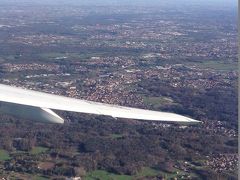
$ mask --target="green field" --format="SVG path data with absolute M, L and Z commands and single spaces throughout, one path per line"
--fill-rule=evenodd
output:
M 39 176 L 35 176 L 34 175 L 33 180 L 45 180 L 50 179 L 45 177 Z
M 95 179 L 102 180 L 131 180 L 147 178 L 154 177 L 160 175 L 166 179 L 171 179 L 178 178 L 182 177 L 185 173 L 181 171 L 176 169 L 175 172 L 171 173 L 164 172 L 148 167 L 143 167 L 137 174 L 133 176 L 125 175 L 119 175 L 107 172 L 108 171 L 101 170 L 97 170 L 89 172 L 85 177 L 84 180 L 97 180 Z M 189 174 L 193 177 L 197 177 L 193 174 L 193 175 Z
M 11 159 L 11 157 L 10 157 L 8 152 L 4 150 L 0 150 L 0 161 L 5 161 Z
M 193 65 L 201 69 L 212 69 L 220 71 L 230 71 L 237 70 L 238 64 L 237 66 L 237 62 L 226 62 L 220 61 L 208 60 L 210 61 L 205 61 L 197 63 L 191 63 L 191 65 Z
M 170 173 L 171 172 L 165 172 L 155 169 L 148 167 L 144 167 L 138 174 L 134 176 L 134 179 L 142 178 L 151 177 L 161 176 L 165 178 L 163 179 L 168 179 L 181 178 L 182 180 L 181 176 L 186 175 L 186 173 L 178 169 L 175 169 L 174 172 Z
M 149 167 L 146 167 L 142 168 L 142 170 L 135 176 L 138 177 L 149 177 L 158 176 L 156 175 L 160 174 L 160 172 L 156 170 Z
M 143 100 L 144 104 L 153 106 L 155 109 L 156 107 L 156 109 L 168 104 L 173 104 L 173 100 L 169 98 L 165 97 L 143 97 Z
M 30 152 L 30 154 L 35 155 L 41 154 L 46 152 L 48 149 L 49 148 L 41 147 L 34 147 Z
M 124 137 L 124 135 L 120 134 L 112 134 L 109 136 L 113 139 L 116 139 Z
M 131 176 L 123 175 L 119 175 L 107 172 L 108 171 L 100 170 L 96 170 L 91 172 L 90 172 L 85 176 L 84 180 L 93 180 L 97 179 L 104 180 L 131 180 L 132 178 Z

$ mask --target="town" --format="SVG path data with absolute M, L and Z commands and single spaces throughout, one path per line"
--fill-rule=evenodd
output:
M 237 28 L 235 11 L 208 7 L 208 14 L 194 6 L 192 9 L 162 9 L 158 7 L 128 7 L 114 6 L 110 8 L 103 6 L 90 7 L 80 6 L 38 6 L 30 4 L 26 6 L 5 5 L 0 7 L 0 83 L 60 95 L 93 101 L 142 108 L 179 113 L 203 121 L 200 126 L 180 126 L 169 124 L 140 122 L 131 120 L 119 120 L 115 126 L 115 120 L 108 117 L 100 117 L 81 115 L 77 115 L 73 113 L 61 112 L 66 121 L 65 127 L 51 125 L 33 124 L 28 126 L 28 121 L 23 121 L 18 125 L 19 120 L 7 116 L 1 116 L 0 159 L 0 177 L 8 177 L 28 179 L 35 173 L 40 177 L 48 179 L 52 177 L 59 178 L 78 176 L 88 179 L 95 179 L 95 173 L 102 173 L 107 176 L 122 177 L 126 179 L 154 177 L 161 179 L 179 178 L 188 179 L 204 179 L 216 176 L 237 179 L 237 140 L 238 136 L 237 123 Z M 6 128 L 14 132 L 10 135 Z M 68 152 L 64 151 L 65 146 L 69 148 Z M 220 18 L 222 14 L 226 14 L 225 18 Z M 126 158 L 125 153 L 130 154 Z M 12 170 L 16 173 L 11 175 Z M 119 152 L 120 147 L 123 152 Z M 142 156 L 147 153 L 147 157 Z

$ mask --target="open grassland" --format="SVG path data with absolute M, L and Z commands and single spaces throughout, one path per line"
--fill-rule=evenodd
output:
M 103 180 L 131 180 L 142 179 L 153 178 L 158 176 L 160 177 L 164 177 L 165 179 L 182 178 L 189 176 L 192 177 L 196 177 L 195 174 L 187 174 L 180 170 L 176 169 L 172 172 L 164 172 L 153 168 L 147 167 L 143 167 L 137 174 L 132 176 L 128 175 L 119 175 L 102 170 L 97 170 L 89 172 L 85 177 L 84 180 L 96 180 L 94 179 Z
M 198 63 L 195 63 L 191 64 L 201 69 L 211 69 L 219 71 L 232 71 L 237 70 L 237 62 L 226 62 L 214 60 L 211 60 L 207 61 L 202 61 Z
M 8 152 L 4 150 L 0 150 L 0 161 L 5 161 L 11 159 L 11 157 L 10 157 Z
M 38 146 L 40 147 L 34 147 L 30 152 L 30 154 L 35 155 L 41 154 L 46 152 L 48 149 L 49 148 L 42 147 Z
M 172 104 L 174 103 L 172 99 L 165 97 L 143 97 L 143 101 L 145 105 L 149 105 L 154 107 L 156 109 L 160 108 L 166 105 Z
M 108 172 L 103 170 L 94 170 L 96 171 L 89 172 L 84 179 L 85 180 L 93 180 L 97 179 L 104 180 L 131 180 L 132 178 L 131 176 L 123 175 L 118 175 L 111 173 Z

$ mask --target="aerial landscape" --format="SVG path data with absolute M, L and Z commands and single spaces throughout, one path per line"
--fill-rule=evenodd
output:
M 0 84 L 10 85 L 57 95 L 123 106 L 175 113 L 201 121 L 201 123 L 190 125 L 116 118 L 80 113 L 61 111 L 54 111 L 65 119 L 64 124 L 57 124 L 34 122 L 29 119 L 23 119 L 0 113 L 0 179 L 26 179 L 41 180 L 50 179 L 117 180 L 200 179 L 237 180 L 238 152 L 238 107 L 237 98 L 238 80 L 237 11 L 237 1 L 217 0 L 184 0 L 180 3 L 176 0 L 148 0 L 150 1 L 137 0 L 133 2 L 114 0 L 95 1 L 79 0 L 45 0 L 41 1 L 33 0 L 0 0 Z

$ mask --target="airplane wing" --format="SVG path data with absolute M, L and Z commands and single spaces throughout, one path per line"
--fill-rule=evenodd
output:
M 65 121 L 55 113 L 51 110 L 58 110 L 74 112 L 85 113 L 110 116 L 117 118 L 124 118 L 140 120 L 161 121 L 166 122 L 189 123 L 194 123 L 201 122 L 178 114 L 171 113 L 154 111 L 128 107 L 113 105 L 102 103 L 77 99 L 66 97 L 24 89 L 0 84 L 0 102 L 2 102 L 0 108 L 0 113 L 4 113 L 25 118 L 57 123 L 62 123 Z

